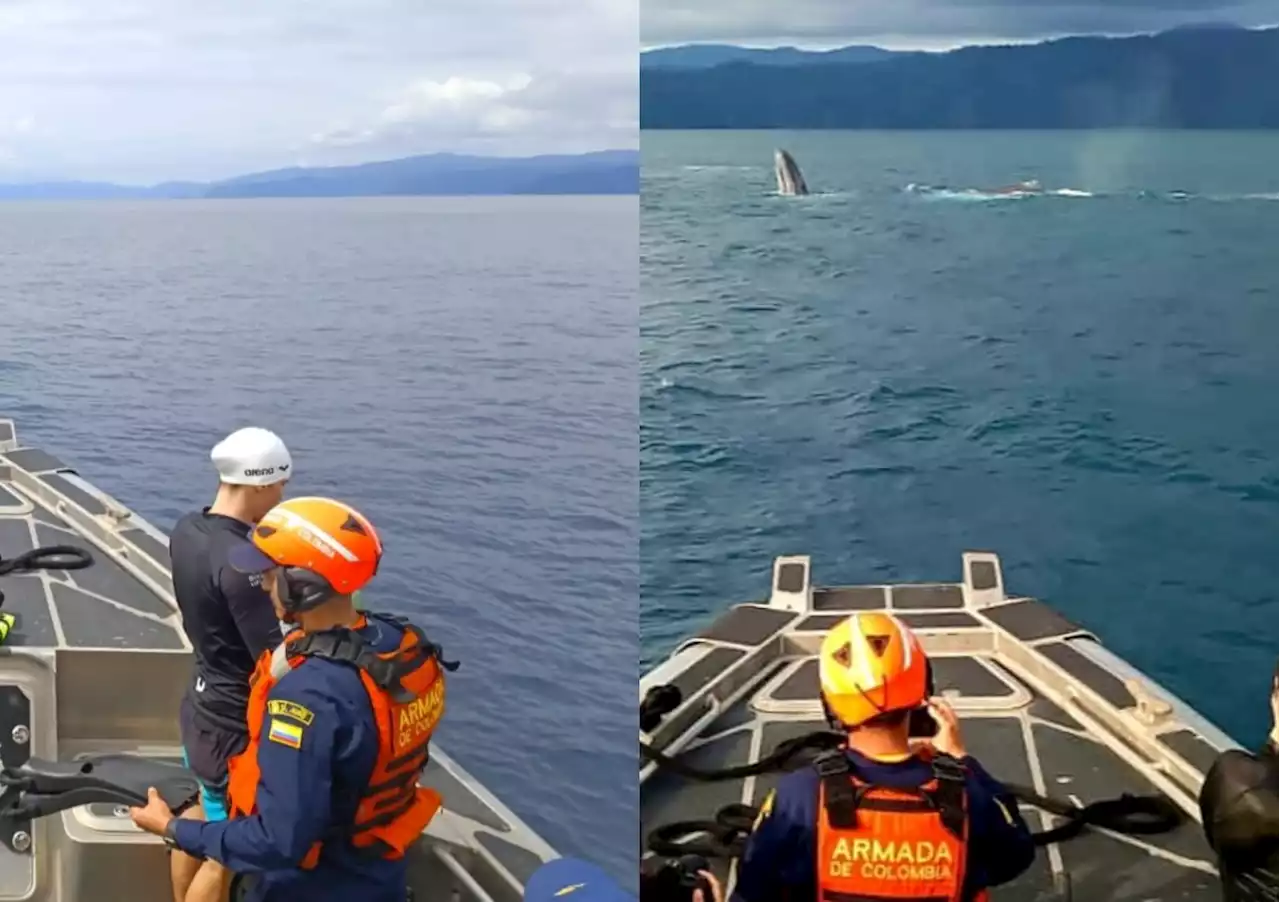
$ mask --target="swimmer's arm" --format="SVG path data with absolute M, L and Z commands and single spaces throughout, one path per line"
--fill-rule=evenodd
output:
M 278 718 L 284 726 L 283 742 L 271 739 L 274 717 L 267 715 L 257 756 L 261 775 L 256 795 L 256 811 L 251 815 L 213 823 L 180 819 L 174 826 L 174 839 L 179 848 L 193 855 L 215 859 L 236 873 L 297 868 L 314 843 L 320 840 L 329 822 L 332 763 L 336 742 L 337 712 L 329 701 L 307 685 L 301 671 L 293 671 L 281 679 L 271 692 L 269 699 L 288 702 L 293 710 L 312 715 L 308 724 L 286 717 Z
M 237 629 L 245 646 L 255 660 L 265 651 L 274 649 L 283 639 L 270 595 L 261 585 L 261 576 L 240 573 L 225 565 L 219 575 L 219 585 Z
M 803 804 L 797 804 L 797 793 L 784 791 L 772 797 L 771 810 L 762 815 L 748 839 L 737 869 L 737 878 L 730 902 L 773 902 L 785 898 L 806 898 L 803 888 L 812 885 L 816 854 L 813 848 L 813 813 L 807 813 Z M 812 804 L 816 808 L 816 787 Z M 770 807 L 767 802 L 761 807 Z
M 964 762 L 970 772 L 974 786 L 971 796 L 972 853 L 979 857 L 986 877 L 986 886 L 997 886 L 1011 881 L 1028 869 L 1034 861 L 1036 850 L 1030 831 L 1021 814 L 1016 800 L 1002 783 L 996 780 L 973 758 L 969 756 Z

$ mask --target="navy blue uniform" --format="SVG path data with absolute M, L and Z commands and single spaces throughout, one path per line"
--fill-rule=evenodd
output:
M 207 819 L 225 818 L 226 760 L 243 750 L 247 742 L 246 710 L 249 694 L 248 682 L 258 655 L 282 641 L 282 635 L 269 595 L 261 586 L 261 574 L 245 575 L 228 566 L 228 549 L 249 542 L 250 525 L 231 517 L 209 513 L 208 508 L 180 519 L 170 536 L 170 555 L 175 596 L 182 615 L 183 626 L 195 654 L 195 669 L 180 708 L 180 728 L 186 763 L 202 782 L 202 801 Z
M 182 819 L 175 825 L 174 839 L 179 847 L 191 854 L 215 859 L 238 873 L 257 874 L 249 899 L 258 902 L 304 899 L 314 902 L 358 899 L 362 902 L 404 902 L 406 895 L 406 862 L 383 860 L 338 839 L 328 840 L 316 869 L 304 871 L 297 867 L 312 845 L 353 822 L 361 794 L 368 787 L 378 753 L 379 739 L 369 697 L 355 668 L 323 659 L 310 659 L 284 675 L 270 692 L 269 700 L 290 703 L 280 708 L 295 711 L 295 716 L 266 715 L 257 758 L 261 776 L 257 790 L 255 815 L 214 823 Z M 384 622 L 372 620 L 359 633 L 380 653 L 397 649 L 402 631 Z
M 782 897 L 805 901 L 817 898 L 816 870 L 820 780 L 814 768 L 808 767 L 783 776 L 774 795 L 763 804 L 761 814 L 740 861 L 732 902 L 774 902 Z M 966 899 L 987 887 L 1008 882 L 1026 870 L 1034 860 L 1035 846 L 1013 798 L 971 757 L 966 757 L 970 834 L 965 874 Z M 899 762 L 878 762 L 851 751 L 847 755 L 856 774 L 865 782 L 891 789 L 914 789 L 932 779 L 931 765 L 916 756 Z

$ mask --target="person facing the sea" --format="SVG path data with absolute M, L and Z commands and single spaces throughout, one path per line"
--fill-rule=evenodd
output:
M 965 749 L 957 716 L 943 699 L 929 699 L 930 664 L 917 637 L 894 616 L 883 613 L 863 613 L 839 622 L 824 639 L 819 656 L 820 693 L 830 723 L 848 735 L 845 747 L 821 755 L 812 766 L 785 775 L 763 803 L 740 861 L 733 902 L 772 902 L 777 899 L 847 898 L 971 902 L 987 899 L 986 888 L 1011 881 L 1032 865 L 1036 847 L 1013 798 Z M 914 746 L 911 737 L 912 712 L 926 706 L 938 727 L 934 737 Z
M 1278 812 L 1277 785 L 1280 774 L 1277 764 L 1277 737 L 1280 720 L 1280 700 L 1277 696 L 1279 669 L 1273 679 L 1271 693 L 1272 727 L 1266 742 L 1256 755 L 1239 749 L 1226 750 L 1216 759 L 1208 772 L 1199 797 L 1203 825 L 1207 841 L 1217 856 L 1225 902 L 1251 902 L 1277 899 Z
M 228 761 L 228 819 L 214 823 L 177 818 L 153 788 L 147 806 L 130 809 L 134 823 L 188 854 L 214 860 L 240 876 L 243 902 L 346 902 L 405 902 L 408 876 L 405 854 L 438 812 L 442 799 L 437 791 L 419 785 L 434 732 L 445 711 L 446 672 L 456 668 L 417 626 L 401 618 L 356 610 L 350 595 L 375 577 L 384 549 L 372 523 L 351 506 L 327 497 L 294 498 L 269 511 L 253 531 L 252 543 L 234 549 L 230 562 L 239 572 L 261 574 L 277 617 L 296 626 L 275 649 L 264 652 L 255 666 L 247 710 L 249 741 L 244 751 Z
M 249 698 L 249 679 L 256 657 L 278 644 L 283 634 L 260 575 L 240 573 L 229 564 L 232 550 L 249 545 L 248 531 L 280 500 L 293 471 L 291 455 L 282 440 L 270 430 L 250 426 L 233 432 L 213 447 L 210 456 L 220 480 L 212 505 L 181 518 L 170 535 L 170 550 L 174 591 L 184 630 L 194 652 L 195 668 L 180 706 L 179 725 L 185 763 L 201 781 L 201 801 L 183 817 L 202 817 L 210 822 L 226 819 L 225 796 L 228 759 L 242 751 L 247 743 L 246 708 Z M 222 898 L 232 877 L 216 862 L 204 862 L 179 852 L 171 855 L 170 870 L 176 902 Z

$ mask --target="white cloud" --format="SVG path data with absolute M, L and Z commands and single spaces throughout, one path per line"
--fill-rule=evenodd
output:
M 147 182 L 176 178 L 210 178 L 293 164 L 299 157 L 320 165 L 441 151 L 517 154 L 636 146 L 636 67 L 638 0 L 221 0 L 215 4 L 197 0 L 0 0 L 0 140 L 11 154 L 0 166 L 0 179 L 59 177 Z M 2 123 L 35 122 L 18 144 Z
M 590 79 L 520 72 L 497 78 L 470 78 L 455 76 L 440 80 L 425 79 L 414 81 L 395 95 L 382 110 L 362 121 L 343 123 L 312 136 L 317 145 L 348 148 L 377 147 L 396 152 L 422 145 L 427 139 L 443 140 L 450 149 L 468 149 L 483 152 L 530 153 L 553 149 L 566 152 L 635 146 L 637 128 L 634 74 L 604 75 Z
M 522 73 L 501 81 L 453 76 L 441 81 L 423 80 L 410 84 L 396 100 L 363 126 L 343 125 L 314 136 L 315 144 L 343 146 L 365 145 L 412 134 L 420 130 L 467 139 L 510 136 L 530 127 L 533 115 L 512 102 L 514 97 L 530 85 L 531 77 Z

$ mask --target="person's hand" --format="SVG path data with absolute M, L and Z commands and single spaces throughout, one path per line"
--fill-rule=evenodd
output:
M 698 875 L 706 881 L 712 892 L 713 899 L 709 900 L 705 898 L 703 890 L 700 888 L 694 890 L 693 897 L 693 902 L 724 902 L 722 886 L 714 875 L 708 871 L 699 871 Z
M 938 725 L 938 731 L 929 743 L 934 750 L 958 759 L 966 756 L 967 752 L 961 735 L 959 719 L 952 707 L 942 698 L 929 699 L 928 708 Z
M 148 790 L 148 797 L 147 804 L 143 807 L 130 807 L 130 816 L 134 824 L 144 831 L 159 836 L 164 836 L 170 822 L 175 817 L 172 811 L 159 794 L 155 788 L 151 786 Z

